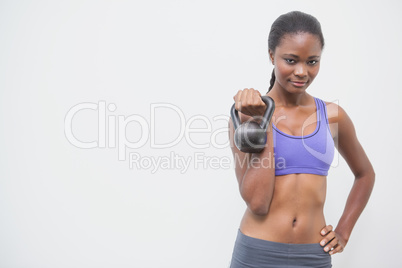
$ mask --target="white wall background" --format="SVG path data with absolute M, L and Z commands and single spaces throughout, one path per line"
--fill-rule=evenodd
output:
M 300 10 L 316 16 L 321 22 L 326 42 L 319 75 L 309 89 L 310 93 L 327 101 L 338 101 L 353 120 L 360 140 L 375 167 L 377 181 L 370 201 L 357 224 L 345 252 L 333 256 L 333 267 L 401 267 L 401 186 L 400 163 L 401 137 L 400 117 L 402 60 L 401 5 L 397 0 L 367 1 L 182 1 L 0 1 L 0 267 L 166 267 L 183 268 L 228 267 L 237 231 L 245 206 L 238 192 L 233 166 L 224 162 L 217 169 L 214 164 L 196 165 L 196 153 L 204 154 L 199 159 L 231 160 L 230 147 L 216 148 L 211 142 L 212 133 L 228 126 L 225 120 L 212 120 L 216 116 L 228 116 L 236 90 L 251 87 L 266 93 L 272 68 L 267 57 L 267 37 L 271 24 L 279 15 L 292 10 Z M 136 121 L 116 129 L 116 142 L 146 141 L 140 148 L 115 148 L 107 141 L 104 148 L 83 149 L 71 144 L 65 135 L 65 118 L 71 108 L 80 103 L 115 104 L 116 111 L 106 111 L 106 126 L 112 128 L 113 120 L 143 118 L 145 129 Z M 329 173 L 326 210 L 327 222 L 336 226 L 354 178 L 344 160 L 340 158 Z M 191 141 L 184 139 L 169 148 L 153 148 L 143 131 L 149 128 L 151 103 L 169 103 L 184 113 L 185 121 L 181 120 L 175 110 L 167 108 L 156 110 L 155 139 L 158 144 L 174 141 L 183 125 L 205 128 L 206 124 L 201 120 L 190 122 L 195 116 L 204 116 L 212 122 L 209 133 L 190 134 Z M 76 113 L 72 125 L 74 135 L 82 141 L 98 141 L 98 110 L 86 110 Z M 179 166 L 156 169 L 146 168 L 146 159 L 169 158 L 171 154 L 190 160 L 190 167 L 182 173 Z M 130 168 L 128 158 L 130 153 L 139 153 L 143 162 L 143 169 Z M 222 132 L 212 139 L 219 144 L 227 143 L 227 132 Z M 206 148 L 194 148 L 189 142 L 210 145 Z M 119 161 L 118 152 L 128 157 Z

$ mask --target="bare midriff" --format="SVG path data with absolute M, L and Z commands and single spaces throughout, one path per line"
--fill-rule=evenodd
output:
M 290 174 L 288 175 L 276 176 L 274 192 L 268 214 L 263 216 L 257 215 L 247 208 L 245 212 L 240 225 L 240 229 L 243 234 L 256 238 L 283 243 L 301 244 L 318 243 L 323 238 L 320 234 L 321 229 L 326 225 L 323 212 L 326 195 L 326 176 L 310 174 Z

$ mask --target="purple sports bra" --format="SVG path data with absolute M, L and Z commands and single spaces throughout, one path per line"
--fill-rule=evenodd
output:
M 329 168 L 334 158 L 334 142 L 329 127 L 326 106 L 322 100 L 314 97 L 317 113 L 316 129 L 310 134 L 299 136 L 295 136 L 287 134 L 281 131 L 273 124 L 273 134 L 275 165 L 275 175 L 282 175 L 298 173 L 307 173 L 327 176 Z

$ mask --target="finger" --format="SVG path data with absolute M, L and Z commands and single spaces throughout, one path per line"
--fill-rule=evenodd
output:
M 260 92 L 258 91 L 256 91 L 258 95 L 257 98 L 256 98 L 259 104 L 259 106 L 263 108 L 263 111 L 265 111 L 266 106 L 267 106 L 263 100 L 262 101 L 262 96 Z
M 243 89 L 242 93 L 239 99 L 239 109 L 240 109 L 242 113 L 249 115 L 249 108 L 248 95 L 250 94 L 250 90 L 248 88 L 244 88 L 246 89 Z
M 258 115 L 262 115 L 265 105 L 261 98 L 261 95 L 259 91 L 252 88 L 248 89 L 247 88 L 247 93 L 245 97 L 244 109 L 245 107 L 249 113 L 249 115 L 254 115 L 252 116 Z
M 239 97 L 240 94 L 241 96 L 242 90 L 238 90 L 237 92 L 233 97 L 233 98 L 235 102 L 238 101 Z
M 249 108 L 250 112 L 254 115 L 258 115 L 259 113 L 259 107 L 257 107 L 261 104 L 258 102 L 262 99 L 261 98 L 258 93 L 258 91 L 251 88 L 247 97 L 247 103 L 249 104 Z
M 258 90 L 254 90 L 254 93 L 257 98 L 257 99 L 261 99 L 261 94 Z
M 262 101 L 261 94 L 258 90 L 254 90 L 252 97 L 252 100 L 253 104 L 259 106 L 264 105 L 266 104 Z
M 245 88 L 243 91 L 241 98 L 241 108 L 244 114 L 251 115 L 254 113 L 252 105 L 253 88 Z
M 253 103 L 254 94 L 254 90 L 255 89 L 251 88 L 247 90 L 246 100 L 248 105 L 252 105 Z
M 254 97 L 255 102 L 254 104 L 256 108 L 257 111 L 256 112 L 258 115 L 263 116 L 267 108 L 267 106 L 263 100 L 262 101 L 261 95 L 259 91 L 256 91 L 255 94 L 255 99 Z
M 335 238 L 335 233 L 333 232 L 328 233 L 320 242 L 320 245 L 323 246 L 324 246 L 330 242 Z
M 327 234 L 333 230 L 333 229 L 332 225 L 328 225 L 324 227 L 321 231 L 321 235 L 325 236 Z
M 333 249 L 328 253 L 332 255 L 334 254 L 339 253 L 341 253 L 343 250 L 343 246 L 342 246 L 338 244 L 336 245 L 335 245 Z
M 324 227 L 325 232 L 324 235 L 328 234 L 329 233 L 333 230 L 333 226 L 331 225 L 326 225 L 328 226 Z
M 335 236 L 326 246 L 325 244 L 324 251 L 328 252 L 332 250 L 336 247 L 337 244 L 338 246 L 338 240 Z
M 239 111 L 241 110 L 241 96 L 243 93 L 243 91 L 242 90 L 238 90 L 237 94 L 234 96 L 235 104 L 235 109 Z

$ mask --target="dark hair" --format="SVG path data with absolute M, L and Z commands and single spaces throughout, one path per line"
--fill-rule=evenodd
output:
M 321 26 L 318 20 L 314 16 L 304 13 L 300 11 L 293 11 L 282 15 L 277 18 L 272 25 L 268 38 L 268 48 L 273 52 L 275 52 L 276 47 L 280 44 L 281 40 L 285 34 L 310 33 L 314 35 L 317 35 L 321 43 L 323 49 L 324 47 L 324 38 L 321 30 Z M 275 82 L 275 74 L 273 69 L 272 76 L 270 82 L 270 86 L 268 92 L 271 90 Z

